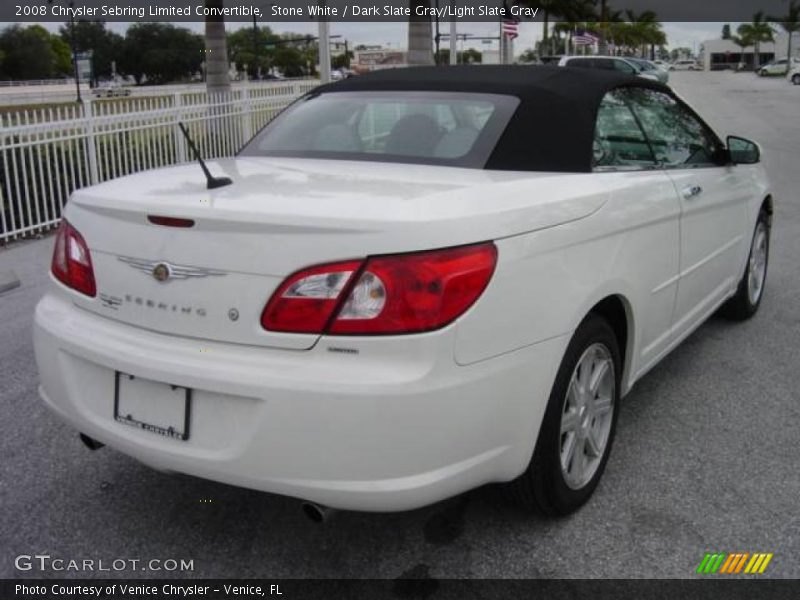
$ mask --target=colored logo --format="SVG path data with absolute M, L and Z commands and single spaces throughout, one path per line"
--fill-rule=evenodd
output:
M 158 263 L 153 269 L 152 274 L 155 279 L 160 282 L 166 281 L 170 276 L 170 271 L 169 266 L 163 263 Z
M 772 558 L 774 553 L 744 553 L 706 553 L 700 564 L 697 568 L 696 573 L 701 574 L 763 574 Z

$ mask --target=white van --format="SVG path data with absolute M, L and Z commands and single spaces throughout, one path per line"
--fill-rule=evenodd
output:
M 692 71 L 697 70 L 701 70 L 701 68 L 694 59 L 681 59 L 681 60 L 674 61 L 670 67 L 670 70 L 687 70 Z

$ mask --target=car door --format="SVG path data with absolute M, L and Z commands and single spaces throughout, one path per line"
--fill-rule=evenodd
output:
M 734 289 L 740 276 L 742 245 L 749 241 L 745 234 L 748 198 L 754 193 L 753 183 L 744 171 L 730 164 L 721 141 L 703 121 L 681 101 L 666 92 L 641 88 L 631 96 L 632 107 L 642 125 L 659 163 L 665 168 L 677 191 L 681 205 L 680 234 L 680 272 L 674 318 L 674 334 L 679 337 L 709 315 Z
M 607 207 L 610 217 L 622 232 L 616 243 L 614 272 L 623 274 L 630 286 L 631 300 L 636 309 L 636 352 L 630 369 L 633 374 L 647 370 L 667 350 L 670 342 L 679 268 L 680 233 L 679 229 L 680 205 L 671 179 L 658 164 L 640 125 L 630 109 L 626 87 L 607 92 L 598 109 L 593 150 L 593 170 L 599 176 L 613 179 L 613 199 Z

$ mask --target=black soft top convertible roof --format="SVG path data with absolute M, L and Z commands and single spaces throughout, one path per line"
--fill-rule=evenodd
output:
M 351 91 L 439 91 L 512 95 L 520 99 L 520 104 L 483 168 L 497 170 L 577 172 L 592 171 L 592 148 L 596 116 L 600 101 L 608 91 L 621 86 L 635 86 L 652 88 L 670 93 L 669 88 L 654 81 L 611 71 L 596 69 L 544 66 L 463 65 L 440 67 L 417 67 L 381 70 L 321 86 L 315 89 L 311 94 Z

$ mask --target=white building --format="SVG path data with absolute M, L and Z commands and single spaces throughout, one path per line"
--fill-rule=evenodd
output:
M 705 70 L 719 70 L 735 68 L 742 62 L 745 70 L 754 70 L 755 60 L 755 49 L 752 45 L 743 49 L 730 40 L 714 39 L 702 43 L 700 51 L 700 57 Z M 775 34 L 775 42 L 766 42 L 759 44 L 760 64 L 786 57 L 788 41 L 788 33 Z M 792 40 L 792 55 L 800 58 L 800 33 L 794 33 Z

